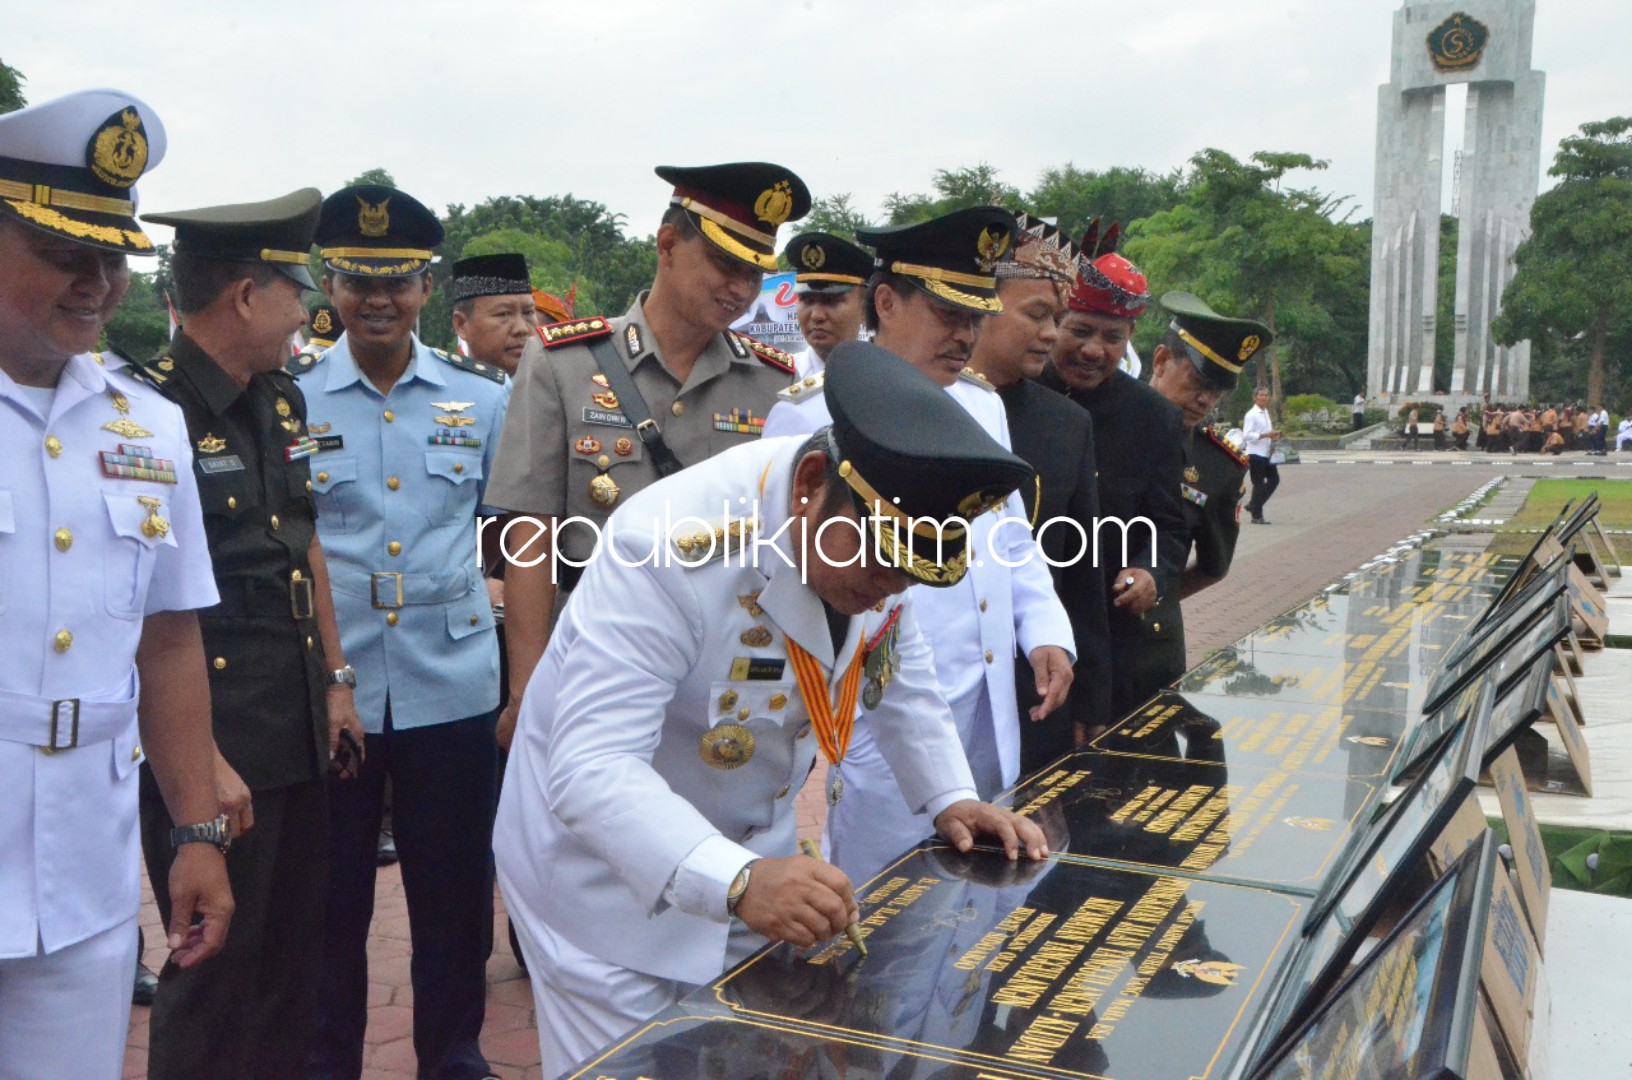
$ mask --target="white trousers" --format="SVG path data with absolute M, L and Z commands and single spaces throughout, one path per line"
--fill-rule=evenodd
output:
M 534 992 L 541 1053 L 541 1072 L 546 1079 L 563 1076 L 573 1067 L 637 1028 L 642 1022 L 671 1005 L 693 988 L 687 984 L 631 971 L 590 955 L 534 920 L 514 920 L 513 924 L 523 951 Z
M 137 951 L 137 915 L 83 941 L 46 955 L 0 960 L 0 1080 L 117 1080 L 122 1075 Z

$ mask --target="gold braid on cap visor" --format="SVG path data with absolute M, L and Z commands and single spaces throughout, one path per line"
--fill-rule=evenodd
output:
M 933 295 L 957 306 L 988 314 L 1000 314 L 1003 310 L 1002 302 L 996 296 L 986 297 L 973 294 L 951 287 L 955 284 L 995 290 L 997 277 L 967 274 L 936 267 L 930 267 L 896 261 L 890 264 L 890 271 L 912 278 L 914 282 Z
M 1233 374 L 1239 375 L 1243 368 L 1243 363 L 1232 363 L 1223 357 L 1187 331 L 1175 321 L 1171 327 L 1184 342 L 1207 358 Z
M 962 579 L 968 568 L 967 520 L 955 525 L 933 519 L 910 517 L 892 501 L 886 499 L 861 477 L 848 460 L 839 464 L 839 474 L 847 484 L 871 509 L 867 519 L 879 554 L 892 565 L 919 580 L 932 585 L 952 585 Z M 937 552 L 949 542 L 964 541 L 957 552 L 942 562 L 924 558 L 914 550 L 913 536 L 934 542 Z M 903 545 L 901 534 L 904 525 L 910 533 Z
M 759 251 L 746 245 L 731 234 L 736 232 L 774 248 L 775 237 L 750 228 L 724 214 L 689 197 L 677 201 L 680 206 L 695 217 L 695 223 L 706 238 L 726 252 L 755 266 L 765 272 L 775 272 L 778 263 L 774 254 Z
M 865 279 L 858 276 L 836 273 L 802 272 L 795 274 L 795 282 L 802 283 L 816 281 L 834 282 L 855 285 L 865 284 Z

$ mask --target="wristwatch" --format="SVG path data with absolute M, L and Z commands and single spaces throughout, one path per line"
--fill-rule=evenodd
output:
M 325 678 L 325 686 L 331 686 L 344 685 L 354 689 L 357 685 L 356 673 L 353 667 L 349 664 L 341 668 L 329 672 Z
M 751 860 L 742 867 L 730 884 L 726 899 L 726 909 L 729 917 L 735 917 L 738 905 L 748 886 L 753 864 L 758 860 Z
M 182 845 L 190 843 L 208 843 L 213 845 L 225 856 L 231 844 L 230 828 L 227 815 L 223 813 L 211 821 L 172 829 L 170 835 L 173 848 L 179 849 Z

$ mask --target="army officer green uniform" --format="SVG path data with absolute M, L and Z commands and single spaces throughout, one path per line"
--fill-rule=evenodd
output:
M 658 269 L 652 286 L 621 317 L 586 317 L 542 327 L 519 365 L 511 403 L 485 500 L 522 520 L 506 524 L 506 643 L 512 693 L 498 724 L 501 744 L 507 742 L 522 692 L 547 643 L 552 611 L 575 584 L 609 514 L 637 492 L 678 469 L 758 438 L 778 392 L 794 377 L 790 355 L 728 329 L 758 298 L 762 274 L 776 270 L 776 230 L 808 213 L 811 198 L 802 180 L 782 166 L 764 163 L 737 163 L 693 168 L 659 167 L 656 173 L 674 189 L 657 235 Z
M 305 425 L 306 403 L 293 378 L 283 373 L 290 336 L 307 321 L 301 293 L 314 287 L 306 266 L 322 196 L 310 187 L 268 202 L 144 216 L 176 229 L 173 269 L 183 323 L 164 355 L 132 371 L 180 406 L 186 421 L 220 603 L 198 613 L 210 681 L 214 737 L 219 753 L 253 795 L 226 863 L 238 911 L 221 957 L 183 971 L 170 962 L 161 973 L 151 1021 L 150 1077 L 194 1080 L 301 1075 L 315 1018 L 317 967 L 324 930 L 331 717 L 362 735 L 343 673 L 329 687 L 329 668 L 343 665 L 316 527 L 308 458 L 318 445 Z M 170 818 L 146 766 L 139 786 L 143 848 L 161 915 L 169 922 Z

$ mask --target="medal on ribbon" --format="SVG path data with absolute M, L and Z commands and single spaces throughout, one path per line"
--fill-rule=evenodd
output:
M 866 649 L 864 642 L 858 642 L 856 651 L 841 680 L 837 707 L 832 701 L 819 662 L 790 637 L 785 637 L 788 653 L 820 747 L 831 766 L 827 797 L 830 806 L 836 805 L 843 797 L 844 789 L 841 768 L 852 735 Z

